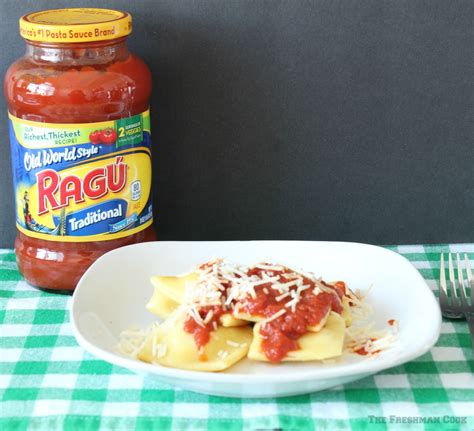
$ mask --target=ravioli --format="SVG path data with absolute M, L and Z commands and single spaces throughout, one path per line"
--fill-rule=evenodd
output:
M 147 306 L 148 310 L 159 317 L 164 318 L 168 317 L 173 310 L 177 308 L 179 304 L 183 303 L 185 294 L 186 286 L 199 280 L 196 271 L 188 274 L 180 276 L 155 276 L 151 277 L 151 281 L 154 287 L 154 293 Z M 223 314 L 220 318 L 220 323 L 225 327 L 230 327 L 246 325 L 249 322 L 235 318 L 230 312 Z
M 146 305 L 146 309 L 162 319 L 166 319 L 174 311 L 179 307 L 179 303 L 175 301 L 166 295 L 159 289 L 155 288 L 152 296 L 149 301 Z
M 230 313 L 225 313 L 220 316 L 219 321 L 222 326 L 227 327 L 234 327 L 239 326 L 248 325 L 248 322 L 244 320 L 236 318 Z
M 209 341 L 203 348 L 203 355 L 199 355 L 193 336 L 184 331 L 184 325 L 185 317 L 184 313 L 178 316 L 175 312 L 153 332 L 147 338 L 142 349 L 137 355 L 140 360 L 150 363 L 157 363 L 164 366 L 197 371 L 222 371 L 232 366 L 246 356 L 253 337 L 252 330 L 249 326 L 231 327 L 218 327 L 217 330 L 211 332 L 211 337 Z
M 321 279 L 310 273 L 301 273 L 285 266 L 269 263 L 259 263 L 249 267 L 233 264 L 218 258 L 203 264 L 189 273 L 178 276 L 155 276 L 150 279 L 155 289 L 146 307 L 149 311 L 164 320 L 161 324 L 155 323 L 146 331 L 124 333 L 123 347 L 126 353 L 145 362 L 179 369 L 214 372 L 226 370 L 245 357 L 261 362 L 316 361 L 340 357 L 343 351 L 346 328 L 352 324 L 352 312 L 349 295 L 341 298 L 342 309 L 340 314 L 331 310 L 333 298 L 327 295 L 316 299 L 320 291 L 337 294 L 342 293 L 342 284 L 322 282 L 327 288 L 320 285 Z M 277 331 L 293 339 L 295 333 L 303 334 L 291 345 L 272 335 L 272 331 Z M 305 324 L 322 316 L 316 325 Z M 256 314 L 251 315 L 243 309 L 248 307 Z M 272 322 L 269 327 L 263 327 L 266 321 Z M 269 337 L 264 339 L 261 329 Z M 287 351 L 297 346 L 297 350 Z
M 325 326 L 328 319 L 331 313 L 331 309 L 330 311 L 329 309 L 325 316 L 321 319 L 319 323 L 315 325 L 311 325 L 307 327 L 307 330 L 310 332 L 319 332 Z
M 151 281 L 156 291 L 157 290 L 179 304 L 183 302 L 186 286 L 188 284 L 196 282 L 198 279 L 198 274 L 195 272 L 180 276 L 155 276 L 151 277 Z
M 345 323 L 343 318 L 335 312 L 331 312 L 324 327 L 318 332 L 309 332 L 298 339 L 300 350 L 290 351 L 281 361 L 308 361 L 328 359 L 340 356 L 342 354 L 345 331 Z M 248 353 L 248 358 L 254 360 L 269 362 L 261 348 L 262 342 L 262 337 L 260 333 L 261 322 L 254 325 L 253 334 L 253 340 Z
M 241 311 L 237 311 L 237 312 L 234 310 L 233 314 L 232 314 L 234 318 L 248 322 L 257 322 L 255 323 L 261 322 L 266 319 L 264 318 L 266 317 L 259 315 L 253 315 L 247 312 Z
M 346 327 L 349 327 L 352 323 L 352 317 L 350 309 L 349 302 L 348 298 L 344 296 L 342 300 L 342 311 L 340 315 L 343 319 Z M 331 313 L 336 314 L 335 312 L 329 311 L 323 319 L 316 325 L 308 326 L 308 331 L 313 332 L 318 332 L 325 326 L 328 319 Z

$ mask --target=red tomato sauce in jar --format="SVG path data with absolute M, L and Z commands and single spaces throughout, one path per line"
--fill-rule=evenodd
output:
M 128 13 L 104 9 L 75 8 L 46 11 L 25 15 L 20 21 L 20 33 L 26 41 L 26 54 L 10 66 L 5 76 L 4 87 L 9 110 L 16 216 L 18 234 L 15 245 L 19 269 L 27 281 L 34 286 L 56 290 L 73 290 L 82 274 L 102 254 L 117 247 L 156 239 L 152 224 L 151 183 L 151 151 L 149 105 L 151 90 L 151 74 L 145 63 L 127 50 L 126 37 L 131 31 L 131 18 Z

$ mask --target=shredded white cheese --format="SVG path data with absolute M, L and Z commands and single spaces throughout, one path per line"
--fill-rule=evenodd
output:
M 226 343 L 227 344 L 232 347 L 239 347 L 239 343 L 236 342 L 231 340 L 227 340 Z
M 218 357 L 222 360 L 224 360 L 229 354 L 229 352 L 225 350 L 219 350 L 217 354 Z
M 281 266 L 273 265 L 269 264 L 265 264 L 261 263 L 263 264 L 258 264 L 252 267 L 252 268 L 256 268 L 261 269 L 268 271 L 282 271 L 284 268 Z
M 204 324 L 206 324 L 210 322 L 214 314 L 212 310 L 209 310 L 204 320 Z
M 282 315 L 285 314 L 287 310 L 283 309 L 280 310 L 268 318 L 263 321 L 263 323 L 267 323 L 272 321 L 276 319 Z
M 350 308 L 352 319 L 352 324 L 346 330 L 346 341 L 345 350 L 351 353 L 362 351 L 368 359 L 378 356 L 380 352 L 389 348 L 396 344 L 398 340 L 398 322 L 395 321 L 387 330 L 375 330 L 375 322 L 368 320 L 372 313 L 372 306 L 365 301 L 367 294 L 370 289 L 363 295 L 359 290 L 355 293 L 346 288 L 346 294 L 352 304 Z
M 137 358 L 138 353 L 142 350 L 145 345 L 148 335 L 152 333 L 156 328 L 156 324 L 154 323 L 143 329 L 133 329 L 131 328 L 122 332 L 120 335 L 120 341 L 117 347 L 118 352 L 123 355 L 128 357 Z
M 275 298 L 276 301 L 279 302 L 283 299 L 289 296 L 290 296 L 290 292 L 287 292 L 283 294 L 276 297 Z

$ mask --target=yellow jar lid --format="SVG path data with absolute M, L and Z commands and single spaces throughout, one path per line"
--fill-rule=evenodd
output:
M 20 18 L 20 35 L 27 40 L 50 43 L 79 43 L 110 40 L 126 36 L 132 32 L 132 20 L 131 15 L 125 12 L 115 10 L 94 8 L 68 8 L 62 9 L 47 10 L 28 14 Z

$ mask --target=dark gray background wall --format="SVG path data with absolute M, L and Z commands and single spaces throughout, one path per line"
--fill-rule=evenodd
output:
M 381 243 L 452 242 L 474 241 L 474 91 L 473 84 L 474 62 L 474 2 L 457 0 L 396 0 L 246 1 L 177 0 L 91 1 L 4 1 L 0 2 L 0 70 L 4 70 L 24 49 L 17 30 L 17 19 L 26 12 L 64 6 L 88 6 L 121 8 L 133 13 L 135 27 L 129 45 L 149 63 L 154 76 L 153 110 L 155 203 L 158 235 L 162 239 L 302 239 L 347 240 Z M 6 109 L 2 99 L 0 177 L 0 247 L 12 246 L 14 231 Z

